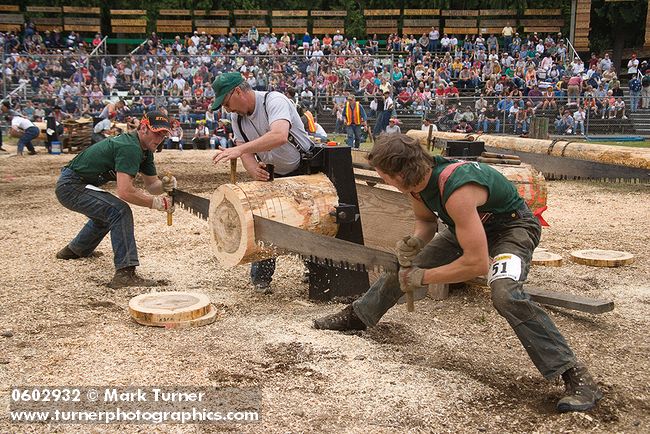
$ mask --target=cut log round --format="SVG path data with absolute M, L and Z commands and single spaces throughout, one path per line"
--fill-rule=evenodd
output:
M 210 303 L 209 299 L 206 295 L 197 293 L 177 292 L 160 292 L 154 293 L 142 294 L 131 299 L 129 303 L 129 311 L 132 317 L 139 323 L 147 325 L 157 325 L 162 326 L 166 323 L 178 322 L 192 320 L 202 317 L 210 312 Z
M 627 252 L 610 250 L 588 249 L 590 250 L 584 250 L 574 251 L 570 253 L 572 260 L 578 264 L 602 267 L 616 267 L 634 263 L 634 255 Z
M 545 251 L 538 251 L 536 250 L 533 254 L 531 263 L 534 265 L 547 266 L 551 266 L 558 267 L 562 265 L 563 258 L 559 255 L 551 252 Z
M 218 312 L 217 308 L 210 303 L 208 312 L 204 315 L 194 319 L 175 322 L 149 322 L 142 320 L 136 320 L 139 324 L 148 326 L 163 327 L 167 329 L 183 329 L 207 325 L 213 323 L 216 319 Z
M 263 246 L 255 239 L 253 215 L 256 215 L 308 231 L 328 236 L 336 236 L 339 227 L 330 213 L 338 203 L 338 197 L 335 187 L 325 174 L 316 174 L 282 178 L 278 178 L 271 182 L 254 181 L 243 183 L 221 185 L 213 194 L 210 201 L 209 224 L 213 245 L 217 259 L 225 266 L 233 266 L 273 257 L 277 255 L 271 246 Z

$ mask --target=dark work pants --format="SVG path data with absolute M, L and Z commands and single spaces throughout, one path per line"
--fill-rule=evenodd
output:
M 545 378 L 552 379 L 576 365 L 576 358 L 573 352 L 549 316 L 538 304 L 531 301 L 529 296 L 523 292 L 523 285 L 528 273 L 533 252 L 539 242 L 541 231 L 539 222 L 526 207 L 519 218 L 509 221 L 501 219 L 492 223 L 488 220 L 485 226 L 490 257 L 508 253 L 518 256 L 521 260 L 521 274 L 519 280 L 508 278 L 493 280 L 490 285 L 492 302 L 497 311 L 507 320 L 527 352 L 533 363 Z M 362 297 L 353 303 L 354 312 L 367 326 L 375 326 L 380 319 L 397 301 L 403 294 L 400 288 L 397 275 L 384 273 Z M 415 259 L 414 264 L 422 268 L 433 268 L 450 263 L 462 255 L 462 251 L 455 236 L 449 229 L 445 228 L 432 239 L 422 250 Z

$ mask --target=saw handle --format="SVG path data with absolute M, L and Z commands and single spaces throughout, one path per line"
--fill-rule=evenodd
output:
M 405 292 L 406 297 L 407 311 L 410 312 L 414 312 L 414 297 L 412 289 Z
M 236 184 L 237 180 L 237 160 L 238 159 L 234 158 L 230 160 L 230 181 L 232 184 Z
M 168 211 L 167 214 L 167 226 L 172 226 L 173 222 L 173 213 Z M 169 172 L 169 171 L 165 173 L 166 178 L 168 176 L 171 181 L 172 176 L 173 176 L 171 172 Z M 172 203 L 172 207 L 174 204 L 174 197 L 173 195 L 168 193 L 168 195 L 171 199 Z

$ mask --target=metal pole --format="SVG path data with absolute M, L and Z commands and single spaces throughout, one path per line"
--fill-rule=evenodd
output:
M 575 32 L 576 18 L 577 4 L 577 0 L 572 0 L 571 2 L 570 23 L 570 28 L 569 39 L 571 44 L 573 44 L 575 39 L 574 40 Z

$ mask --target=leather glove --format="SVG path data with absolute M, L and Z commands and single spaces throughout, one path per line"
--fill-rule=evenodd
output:
M 164 212 L 171 213 L 175 212 L 175 205 L 172 204 L 172 198 L 166 195 L 159 195 L 157 196 L 153 196 L 153 200 L 151 208 Z
M 414 259 L 424 246 L 424 242 L 420 239 L 416 237 L 412 236 L 405 236 L 403 239 L 398 241 L 395 246 L 397 258 L 399 263 L 401 267 L 410 267 Z
M 398 275 L 400 284 L 400 288 L 402 292 L 406 292 L 411 291 L 417 288 L 424 286 L 422 282 L 424 275 L 425 270 L 414 266 L 400 269 Z
M 162 179 L 162 187 L 164 191 L 168 194 L 172 193 L 173 189 L 177 188 L 177 181 L 175 177 L 170 175 L 165 175 Z

